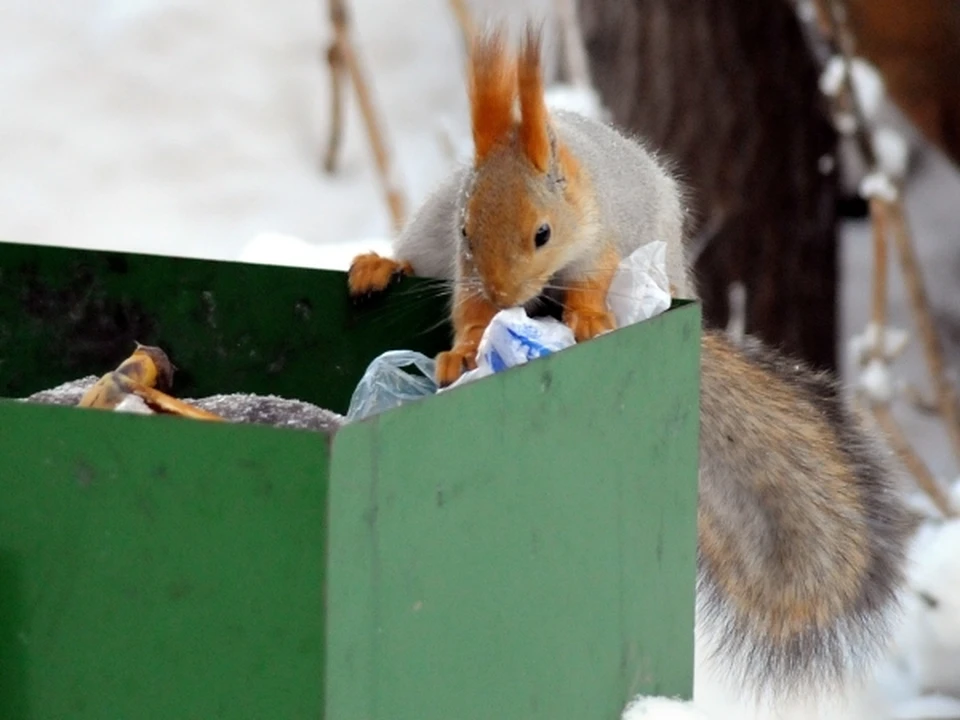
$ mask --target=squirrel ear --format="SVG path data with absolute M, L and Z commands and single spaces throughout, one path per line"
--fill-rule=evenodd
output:
M 528 23 L 518 62 L 518 74 L 521 117 L 519 136 L 524 153 L 533 165 L 542 172 L 547 172 L 550 165 L 551 153 L 551 145 L 548 124 L 548 114 L 545 100 L 541 66 L 541 41 L 542 29 Z
M 481 162 L 494 145 L 506 138 L 513 126 L 513 105 L 516 92 L 516 79 L 514 65 L 505 48 L 503 27 L 496 26 L 488 33 L 475 37 L 471 51 L 469 71 L 472 130 L 475 149 L 475 162 Z

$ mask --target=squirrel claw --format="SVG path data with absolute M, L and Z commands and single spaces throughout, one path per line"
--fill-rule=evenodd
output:
M 398 262 L 392 259 L 383 257 L 373 252 L 356 256 L 351 264 L 348 274 L 348 284 L 350 296 L 355 303 L 360 303 L 385 290 L 391 284 L 399 280 L 405 275 L 413 275 L 413 270 L 409 262 Z
M 476 351 L 463 349 L 454 347 L 452 350 L 439 353 L 436 358 L 435 380 L 440 388 L 447 387 L 457 380 L 466 370 L 472 370 L 476 368 Z
M 605 332 L 614 330 L 616 326 L 612 313 L 606 311 L 600 312 L 577 310 L 569 310 L 564 313 L 564 323 L 573 331 L 576 342 L 582 342 L 593 338 Z

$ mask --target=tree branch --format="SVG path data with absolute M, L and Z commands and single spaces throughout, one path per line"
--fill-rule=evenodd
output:
M 330 18 L 334 29 L 336 50 L 338 61 L 342 61 L 355 89 L 360 107 L 391 216 L 394 231 L 399 232 L 405 221 L 405 203 L 402 192 L 396 185 L 391 164 L 391 160 L 372 98 L 372 94 L 361 67 L 359 59 L 351 41 L 346 0 L 329 0 Z

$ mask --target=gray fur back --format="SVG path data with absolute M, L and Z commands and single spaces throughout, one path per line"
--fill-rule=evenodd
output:
M 667 271 L 679 297 L 694 298 L 695 289 L 688 276 L 683 251 L 684 212 L 680 187 L 654 155 L 639 142 L 628 138 L 611 126 L 572 112 L 558 111 L 551 114 L 558 135 L 587 173 L 600 205 L 603 226 L 616 234 L 615 240 L 623 258 L 647 243 L 659 240 L 667 243 Z
M 459 168 L 449 175 L 427 199 L 414 215 L 400 234 L 393 242 L 394 258 L 410 262 L 417 276 L 448 280 L 454 279 L 459 232 L 459 218 L 463 200 L 461 196 L 472 167 L 467 166 Z

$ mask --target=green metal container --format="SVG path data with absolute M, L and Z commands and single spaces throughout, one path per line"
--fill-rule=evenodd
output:
M 664 315 L 469 385 L 347 426 L 335 435 L 0 401 L 0 716 L 3 720 L 92 719 L 562 720 L 610 720 L 638 692 L 690 697 L 692 683 L 700 325 L 699 305 L 680 302 Z M 384 350 L 405 348 L 433 354 L 447 345 L 446 301 L 428 283 L 408 278 L 377 305 L 356 310 L 347 300 L 344 273 L 0 244 L 0 397 L 14 398 L 116 367 L 138 341 L 163 347 L 179 368 L 173 392 L 181 398 L 242 391 L 299 398 L 342 413 L 367 363 Z

